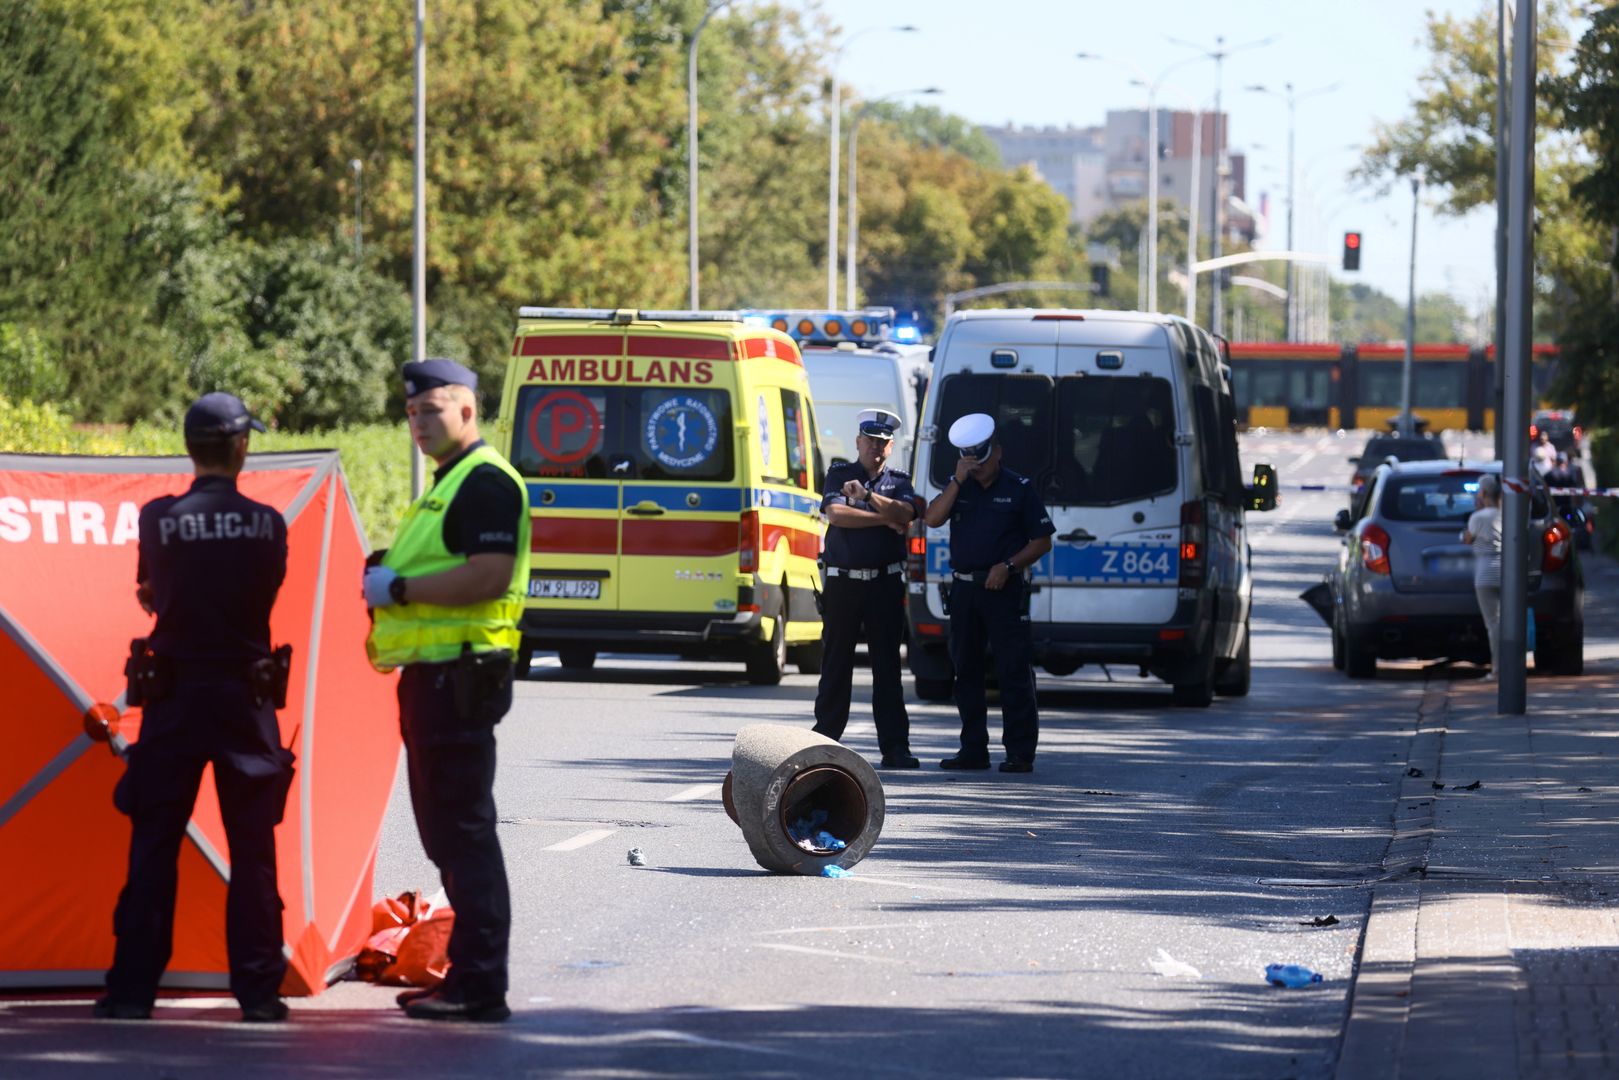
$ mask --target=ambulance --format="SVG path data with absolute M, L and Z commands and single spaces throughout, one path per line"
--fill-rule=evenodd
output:
M 535 650 L 556 650 L 564 668 L 589 669 L 600 651 L 676 654 L 692 659 L 741 661 L 754 684 L 777 684 L 791 661 L 807 674 L 819 671 L 821 626 L 816 603 L 820 585 L 816 563 L 824 530 L 818 490 L 823 471 L 809 384 L 798 347 L 788 334 L 748 324 L 736 312 L 520 308 L 495 436 L 527 483 L 533 515 L 531 570 L 518 670 L 525 672 Z

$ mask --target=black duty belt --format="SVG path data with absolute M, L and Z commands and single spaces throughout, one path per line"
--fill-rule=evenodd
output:
M 894 562 L 882 568 L 862 569 L 852 569 L 828 566 L 823 569 L 827 577 L 843 577 L 855 580 L 870 581 L 885 575 L 902 573 L 905 567 L 903 562 Z
M 952 572 L 953 580 L 960 582 L 970 582 L 982 584 L 987 580 L 988 570 L 969 572 Z M 1009 572 L 1009 580 L 1016 579 L 1021 580 L 1023 576 L 1023 571 Z
M 224 679 L 248 681 L 253 677 L 254 666 L 261 662 L 258 658 L 250 659 L 171 659 L 167 660 L 178 679 Z

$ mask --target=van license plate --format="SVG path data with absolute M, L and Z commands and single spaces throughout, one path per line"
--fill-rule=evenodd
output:
M 1056 565 L 1058 579 L 1091 583 L 1171 583 L 1178 577 L 1178 552 L 1174 547 L 1158 546 L 1136 546 L 1099 544 L 1065 551 Z
M 601 581 L 591 579 L 570 579 L 532 578 L 529 584 L 528 596 L 532 598 L 547 599 L 581 599 L 594 600 L 600 597 Z

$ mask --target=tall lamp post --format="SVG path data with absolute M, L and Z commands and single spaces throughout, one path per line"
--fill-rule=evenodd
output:
M 354 232 L 354 252 L 356 264 L 360 264 L 363 260 L 362 221 L 362 182 L 363 162 L 357 158 L 353 158 L 349 164 L 354 179 L 355 191 Z
M 875 105 L 910 95 L 936 95 L 943 92 L 937 87 L 927 87 L 893 93 L 863 103 L 855 113 L 849 138 L 847 226 L 845 270 L 845 307 L 852 310 L 856 306 L 857 286 L 856 261 L 858 238 L 857 179 L 857 153 L 859 125 L 866 112 Z
M 1224 36 L 1216 36 L 1214 49 L 1175 38 L 1167 39 L 1173 44 L 1198 50 L 1203 58 L 1214 59 L 1216 66 L 1214 153 L 1216 162 L 1215 193 L 1216 197 L 1211 223 L 1210 258 L 1219 258 L 1222 253 L 1222 238 L 1224 215 L 1225 142 L 1224 117 L 1222 109 L 1223 63 L 1225 58 L 1234 53 L 1270 44 L 1275 39 L 1269 36 L 1234 46 L 1226 46 Z M 1223 333 L 1223 305 L 1219 275 L 1215 273 L 1211 285 L 1213 298 L 1210 329 L 1217 334 Z
M 426 240 L 425 207 L 426 188 L 425 167 L 426 51 L 425 33 L 426 0 L 415 0 L 415 118 L 414 141 L 413 359 L 420 363 L 425 357 L 426 312 L 425 307 L 425 262 Z M 412 441 L 411 458 L 411 488 L 413 500 L 421 496 L 424 486 L 424 465 L 422 453 Z
M 688 257 L 689 307 L 694 310 L 699 309 L 698 183 L 698 143 L 697 54 L 699 39 L 710 18 L 731 0 L 717 0 L 708 5 L 692 34 L 688 49 Z
M 1287 186 L 1286 246 L 1288 251 L 1294 251 L 1295 164 L 1296 105 L 1300 101 L 1338 89 L 1339 84 L 1335 83 L 1300 93 L 1295 92 L 1293 82 L 1286 82 L 1282 92 L 1272 90 L 1260 83 L 1246 87 L 1248 91 L 1282 97 L 1286 101 L 1288 113 Z M 1285 265 L 1287 298 L 1284 308 L 1284 340 L 1291 342 L 1296 338 L 1295 266 L 1291 258 Z
M 839 176 L 839 155 L 841 136 L 841 87 L 839 71 L 844 52 L 858 39 L 868 34 L 879 31 L 903 33 L 916 33 L 919 27 L 907 24 L 895 26 L 873 26 L 864 28 L 847 37 L 834 54 L 831 65 L 829 175 L 826 308 L 831 309 L 836 306 L 837 276 L 837 248 Z

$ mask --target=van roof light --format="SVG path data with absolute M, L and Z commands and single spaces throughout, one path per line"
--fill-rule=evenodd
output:
M 604 321 L 612 319 L 616 313 L 611 309 L 533 307 L 519 307 L 518 314 L 520 318 L 531 319 L 558 319 Z
M 895 337 L 896 311 L 891 307 L 868 307 L 863 309 L 749 309 L 742 313 L 744 320 L 763 319 L 767 324 L 787 333 L 801 344 L 822 344 L 840 341 L 852 341 L 864 345 L 873 345 Z
M 638 313 L 642 320 L 666 322 L 744 322 L 743 313 L 736 310 L 642 310 Z

